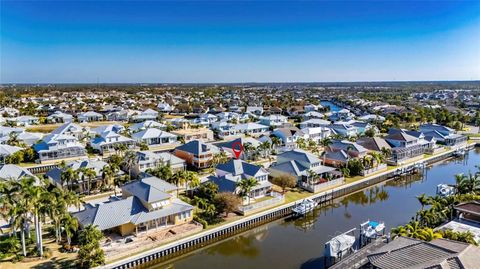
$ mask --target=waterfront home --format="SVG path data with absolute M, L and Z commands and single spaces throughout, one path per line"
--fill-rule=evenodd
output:
M 33 146 L 38 153 L 41 162 L 56 161 L 73 158 L 84 157 L 86 156 L 86 152 L 84 146 L 80 143 L 78 137 L 83 137 L 83 129 L 78 125 L 71 123 L 66 123 L 59 127 L 47 136 L 43 137 L 41 141 Z
M 362 135 L 365 134 L 366 131 L 373 128 L 374 134 L 378 134 L 379 132 L 378 128 L 374 125 L 371 124 L 367 122 L 359 121 L 351 120 L 353 121 L 349 121 L 348 124 L 357 128 L 357 130 L 358 134 Z
M 26 169 L 17 165 L 11 164 L 0 164 L 0 180 L 19 180 L 24 177 L 32 177 L 36 178 L 33 174 Z
M 355 158 L 360 158 L 364 157 L 367 153 L 367 149 L 355 142 L 353 142 L 346 140 L 332 140 L 332 142 L 328 147 L 330 151 L 342 151 L 342 150 L 347 153 L 350 157 Z
M 47 122 L 52 123 L 63 123 L 72 122 L 74 119 L 73 115 L 69 114 L 59 111 L 55 111 L 54 113 L 50 115 L 46 118 Z
M 78 160 L 67 162 L 64 168 L 57 167 L 50 170 L 45 174 L 46 178 L 52 181 L 57 187 L 62 188 L 67 188 L 71 190 L 81 194 L 86 193 L 90 190 L 97 189 L 101 186 L 105 184 L 103 175 L 103 171 L 104 167 L 108 165 L 106 162 L 100 160 L 84 159 L 82 160 Z M 76 180 L 69 182 L 63 180 L 62 174 L 69 168 L 79 172 L 78 177 Z M 94 177 L 90 179 L 83 174 L 81 168 L 90 169 L 96 173 Z M 115 176 L 117 177 L 122 175 L 125 173 L 119 170 Z
M 278 137 L 281 141 L 284 149 L 292 149 L 297 148 L 297 142 L 299 138 L 303 138 L 304 137 L 304 133 L 299 129 L 295 127 L 287 127 L 285 128 L 279 128 L 275 129 L 272 133 L 272 136 Z
M 344 123 L 334 123 L 336 124 L 331 124 L 327 126 L 328 128 L 332 129 L 335 133 L 340 135 L 344 137 L 353 137 L 358 135 L 358 131 L 357 127 Z
M 288 125 L 288 122 L 287 117 L 286 117 L 282 115 L 268 115 L 270 116 L 259 117 L 260 121 L 259 123 L 263 125 L 269 126 L 274 128 L 278 127 L 282 127 Z
M 416 268 L 420 269 L 443 268 L 458 268 L 473 269 L 477 268 L 480 261 L 480 248 L 466 243 L 442 238 L 433 240 L 429 242 L 424 241 L 407 237 L 400 236 L 387 244 L 377 249 L 373 249 L 368 254 L 368 260 L 364 266 L 367 268 L 390 269 L 399 268 Z
M 351 110 L 346 109 L 342 109 L 338 111 L 333 111 L 331 115 L 329 116 L 329 120 L 334 121 L 349 120 L 353 119 L 354 115 L 354 114 L 349 111 Z
M 395 129 L 391 129 L 388 136 L 385 137 L 385 139 L 392 147 L 391 151 L 391 155 L 389 161 L 397 165 L 403 163 L 409 159 L 423 156 L 425 149 L 424 144 L 420 144 L 420 139 L 405 132 L 401 130 Z
M 299 186 L 313 192 L 315 192 L 319 190 L 321 184 L 338 179 L 334 184 L 341 183 L 343 179 L 340 172 L 336 171 L 336 169 L 332 167 L 328 167 L 321 164 L 321 160 L 316 156 L 306 151 L 298 149 L 287 151 L 277 156 L 277 162 L 268 168 L 272 177 L 277 177 L 286 174 L 294 176 L 297 180 Z
M 362 146 L 368 150 L 371 151 L 382 152 L 391 150 L 391 146 L 389 145 L 385 139 L 378 137 L 361 137 L 356 140 L 356 143 Z
M 160 112 L 165 113 L 169 113 L 173 111 L 174 107 L 171 105 L 167 103 L 160 103 L 157 105 L 157 109 L 158 108 Z
M 185 128 L 183 129 L 175 130 L 171 132 L 172 134 L 177 135 L 178 139 L 178 140 L 182 140 L 186 143 L 187 143 L 194 140 L 200 140 L 204 142 L 213 141 L 214 139 L 213 131 L 209 129 L 205 128 Z
M 250 123 L 239 124 L 235 125 L 234 128 L 238 133 L 241 133 L 250 136 L 254 137 L 258 137 L 264 135 L 268 135 L 270 134 L 268 126 L 261 124 L 249 122 Z
M 163 130 L 166 129 L 167 126 L 164 124 L 155 121 L 149 120 L 148 120 L 134 124 L 129 127 L 128 126 L 129 131 L 133 133 L 137 132 L 150 128 L 155 128 Z
M 264 111 L 263 108 L 264 107 L 252 106 L 247 106 L 245 112 L 251 114 L 252 114 L 258 117 L 262 115 Z
M 457 232 L 468 232 L 472 233 L 476 242 L 480 244 L 480 201 L 472 201 L 458 204 L 459 205 L 454 206 L 455 216 L 456 216 L 453 220 L 438 227 L 434 230 L 451 230 Z
M 299 126 L 300 126 L 301 129 L 311 127 L 309 128 L 316 127 L 326 127 L 330 125 L 332 123 L 329 121 L 317 118 L 312 118 L 314 119 L 311 119 L 301 122 Z
M 452 146 L 463 145 L 467 143 L 467 137 L 456 133 L 455 130 L 448 127 L 436 124 L 423 124 L 419 126 L 419 131 L 425 134 L 425 136 L 431 136 L 435 138 L 438 142 L 447 146 Z
M 39 124 L 39 119 L 38 117 L 30 116 L 26 115 L 28 116 L 21 116 L 10 118 L 6 118 L 6 121 L 14 125 L 15 126 L 27 126 Z
M 124 145 L 127 148 L 133 148 L 136 144 L 134 140 L 119 134 L 113 131 L 106 131 L 96 136 L 90 140 L 90 144 L 94 150 L 98 150 L 100 154 L 110 153 L 116 151 L 120 145 Z
M 226 121 L 219 121 L 221 122 L 216 122 L 212 124 L 212 128 L 217 136 L 221 139 L 225 139 L 230 137 L 237 136 L 241 133 L 236 129 L 234 124 L 229 123 Z
M 213 157 L 216 152 L 213 145 L 207 144 L 199 140 L 193 140 L 189 142 L 176 148 L 175 149 L 173 154 L 178 157 L 186 161 L 187 164 L 198 169 L 208 168 L 212 165 Z
M 307 128 L 303 128 L 300 130 L 304 135 L 304 139 L 308 140 L 312 140 L 318 143 L 322 140 L 331 136 L 332 132 L 331 133 L 331 129 L 323 127 L 305 127 Z
M 248 194 L 248 198 L 258 199 L 267 195 L 272 191 L 272 185 L 268 180 L 269 172 L 261 166 L 254 165 L 238 159 L 232 159 L 225 164 L 220 164 L 216 167 L 215 176 L 209 176 L 207 180 L 219 186 L 219 192 L 229 192 L 239 194 L 241 190 L 237 187 L 237 183 L 243 179 L 254 178 L 258 183 Z
M 193 218 L 192 211 L 194 207 L 182 201 L 175 196 L 176 186 L 168 183 L 156 177 L 147 177 L 122 186 L 122 199 L 118 199 L 93 206 L 88 206 L 82 211 L 77 212 L 71 215 L 78 219 L 79 223 L 82 228 L 88 225 L 93 225 L 103 232 L 112 232 L 121 234 L 123 236 L 156 229 L 172 227 L 178 225 L 191 222 Z
M 0 144 L 0 163 L 5 163 L 5 159 L 15 153 L 20 151 L 24 149 L 23 148 L 15 146 L 6 145 Z
M 309 104 L 304 106 L 304 110 L 306 113 L 315 111 L 320 110 L 318 109 L 323 107 L 320 105 Z
M 103 115 L 99 113 L 92 111 L 87 111 L 89 112 L 85 112 L 78 115 L 77 118 L 79 122 L 87 122 L 102 121 L 103 119 Z
M 329 166 L 336 167 L 341 167 L 347 164 L 351 157 L 346 151 L 342 150 L 336 151 L 332 151 L 327 149 L 323 154 L 323 156 L 324 164 Z
M 167 152 L 156 153 L 148 151 L 137 151 L 136 154 L 136 160 L 134 165 L 131 169 L 134 175 L 138 175 L 143 172 L 149 169 L 154 169 L 161 166 L 165 165 L 169 165 L 173 172 L 181 171 L 185 170 L 186 166 L 186 161 L 176 156 L 171 153 Z
M 142 131 L 132 134 L 132 138 L 139 143 L 144 143 L 149 146 L 157 147 L 162 146 L 172 146 L 177 144 L 177 136 L 173 134 L 166 132 L 156 128 L 149 128 Z
M 134 122 L 140 122 L 144 121 L 149 120 L 155 121 L 156 120 L 158 116 L 158 112 L 154 110 L 149 108 L 139 114 L 132 116 L 131 120 Z

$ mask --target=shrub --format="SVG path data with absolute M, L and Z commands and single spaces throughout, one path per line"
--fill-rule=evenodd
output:
M 201 224 L 205 230 L 208 226 L 208 225 L 207 221 L 196 215 L 193 218 L 193 220 Z

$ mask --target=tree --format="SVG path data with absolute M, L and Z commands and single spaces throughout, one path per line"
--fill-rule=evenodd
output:
M 305 150 L 307 146 L 306 142 L 304 138 L 298 138 L 296 142 L 296 143 L 298 147 L 298 148 L 303 149 Z
M 62 221 L 64 230 L 66 234 L 67 240 L 67 244 L 70 245 L 71 245 L 71 239 L 73 235 L 78 229 L 79 225 L 78 220 L 67 213 L 63 218 Z
M 292 175 L 288 174 L 283 174 L 277 177 L 273 177 L 271 180 L 272 183 L 278 186 L 282 189 L 282 193 L 285 193 L 285 190 L 288 188 L 293 188 L 295 187 L 297 183 L 297 179 Z
M 274 137 L 271 138 L 272 144 L 272 145 L 276 150 L 277 148 L 277 147 L 281 145 L 281 141 L 280 138 L 274 136 Z
M 137 160 L 137 157 L 135 152 L 131 151 L 127 151 L 125 154 L 123 162 L 123 167 L 127 170 L 128 170 L 129 177 L 132 178 L 131 172 Z
M 229 213 L 236 211 L 241 204 L 242 202 L 240 197 L 234 194 L 226 192 L 220 192 L 222 193 L 218 193 L 215 197 L 215 204 L 217 211 L 217 212 L 221 213 L 221 212 L 225 213 L 226 218 L 227 217 Z
M 323 148 L 324 153 L 328 150 L 326 149 L 333 143 L 331 139 L 327 137 L 327 138 L 322 139 L 320 142 L 320 144 Z M 323 163 L 324 165 L 326 160 L 326 155 L 324 154 L 324 158 Z
M 371 127 L 372 128 L 368 128 L 365 132 L 365 135 L 368 137 L 374 137 L 376 133 L 375 130 L 375 128 Z
M 84 182 L 87 181 L 87 194 L 90 195 L 91 185 L 91 181 L 95 179 L 97 176 L 96 172 L 94 169 L 85 167 L 83 167 L 79 169 L 79 171 L 82 175 L 83 180 Z
M 259 184 L 257 180 L 255 178 L 251 177 L 252 178 L 245 178 L 237 182 L 237 186 L 240 190 L 240 195 L 243 197 L 247 197 L 248 201 L 247 203 L 250 204 L 250 193 L 254 187 L 258 185 Z
M 100 241 L 103 237 L 102 232 L 92 225 L 88 225 L 83 229 L 79 235 L 79 249 L 78 256 L 79 264 L 81 268 L 90 268 L 102 265 L 105 263 L 105 258 L 104 251 L 100 247 Z
M 69 184 L 70 184 L 70 190 L 73 190 L 73 187 L 74 183 L 78 182 L 79 178 L 79 171 L 77 170 L 75 170 L 70 167 L 68 167 L 61 172 L 61 179 L 62 185 L 67 184 L 67 189 Z

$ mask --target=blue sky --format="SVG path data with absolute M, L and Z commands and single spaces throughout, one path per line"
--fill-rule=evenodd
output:
M 63 1 L 1 1 L 0 16 L 0 83 L 21 83 L 102 82 L 241 82 L 427 80 L 480 80 L 480 1 L 311 1 L 276 2 L 272 1 L 218 1 L 214 2 L 158 1 Z

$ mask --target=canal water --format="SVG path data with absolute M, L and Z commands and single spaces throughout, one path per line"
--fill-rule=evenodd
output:
M 333 112 L 337 112 L 341 110 L 343 108 L 329 101 L 321 101 L 320 104 L 325 107 L 329 106 L 330 107 L 330 111 Z
M 350 195 L 337 201 L 333 205 L 318 209 L 309 216 L 295 220 L 282 219 L 256 228 L 225 240 L 151 267 L 156 269 L 171 268 L 185 269 L 216 268 L 234 269 L 241 268 L 274 268 L 279 269 L 302 268 L 324 268 L 323 253 L 324 243 L 336 235 L 356 227 L 361 223 L 369 219 L 373 220 L 384 221 L 388 231 L 393 227 L 406 224 L 420 207 L 416 197 L 423 193 L 434 196 L 438 183 L 455 183 L 454 175 L 460 173 L 476 172 L 475 165 L 480 165 L 480 147 L 469 152 L 464 158 L 452 159 L 428 167 L 422 175 L 407 176 L 399 179 L 391 180 Z

